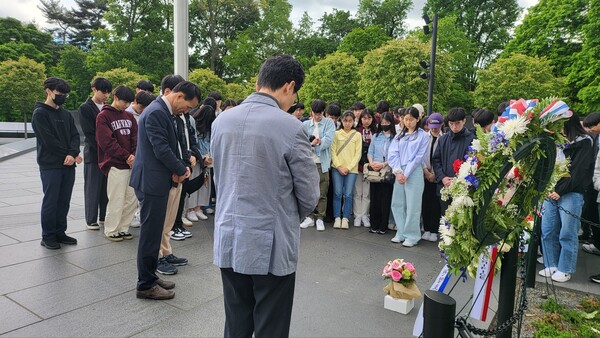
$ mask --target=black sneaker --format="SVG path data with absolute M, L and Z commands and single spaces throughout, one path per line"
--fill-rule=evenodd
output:
M 185 240 L 186 237 L 185 236 L 179 228 L 176 228 L 171 231 L 170 238 L 178 241 Z
M 186 258 L 180 258 L 172 254 L 168 255 L 163 258 L 170 264 L 176 266 L 182 266 L 187 265 L 188 261 Z
M 48 249 L 53 250 L 60 249 L 61 247 L 59 243 L 55 240 L 49 239 L 42 239 L 40 244 Z
M 369 231 L 369 233 L 378 233 L 378 230 L 376 230 L 372 228 L 370 228 Z
M 156 271 L 157 272 L 164 275 L 172 275 L 178 273 L 177 268 L 168 262 L 167 261 L 165 257 L 162 257 L 158 259 L 158 265 Z
M 377 233 L 381 235 L 383 235 L 387 233 L 387 230 L 378 230 Z
M 192 237 L 192 233 L 188 230 L 183 228 L 181 228 L 179 229 L 181 233 L 186 237 L 184 238 L 190 238 Z
M 91 224 L 87 224 L 87 229 L 92 230 L 99 230 L 100 226 L 98 223 L 93 223 Z
M 77 239 L 69 236 L 65 234 L 60 234 L 56 236 L 57 238 L 57 242 L 60 243 L 70 245 L 76 245 L 77 243 Z
M 600 284 L 600 274 L 596 274 L 598 275 L 594 275 L 589 277 L 590 281 L 592 281 L 592 282 Z
M 121 232 L 120 231 L 119 236 L 125 240 L 129 240 L 133 239 L 133 235 L 131 233 L 127 232 Z

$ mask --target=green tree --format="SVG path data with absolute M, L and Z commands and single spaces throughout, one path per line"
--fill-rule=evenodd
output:
M 553 68 L 548 60 L 544 58 L 537 58 L 519 54 L 515 54 L 507 58 L 502 58 L 498 59 L 486 69 L 482 70 L 478 72 L 479 82 L 474 94 L 474 101 L 477 107 L 494 108 L 500 103 L 512 99 L 517 99 L 521 98 L 530 99 L 536 98 L 540 99 L 552 96 L 558 96 L 562 95 L 564 88 L 563 79 L 554 77 Z
M 65 7 L 61 4 L 60 0 L 40 0 L 40 4 L 38 7 L 49 23 L 57 26 L 57 28 L 49 29 L 49 32 L 56 35 L 63 45 L 67 43 L 69 39 L 69 33 L 73 26 L 72 17 Z
M 338 48 L 338 51 L 344 52 L 354 56 L 361 62 L 368 51 L 381 47 L 385 43 L 391 38 L 386 34 L 385 30 L 378 25 L 374 25 L 372 26 L 368 26 L 364 28 L 360 27 L 356 28 L 346 35 Z
M 89 95 L 91 90 L 91 82 L 93 75 L 87 68 L 87 54 L 78 47 L 67 45 L 59 52 L 59 62 L 57 66 L 51 70 L 51 74 L 63 78 L 71 85 L 72 90 L 68 99 L 75 105 L 77 105 L 84 101 Z
M 332 13 L 325 12 L 319 20 L 321 22 L 320 29 L 321 36 L 332 41 L 336 48 L 344 37 L 351 31 L 360 25 L 356 19 L 352 17 L 350 12 L 336 9 L 333 9 Z
M 72 31 L 70 34 L 70 43 L 83 48 L 87 49 L 91 47 L 93 40 L 92 32 L 105 27 L 103 23 L 103 15 L 108 11 L 107 0 L 75 0 L 76 5 L 77 7 L 71 10 L 71 15 Z
M 108 11 L 103 15 L 112 28 L 111 32 L 118 38 L 123 38 L 127 41 L 132 41 L 139 35 L 149 35 L 154 32 L 159 32 L 171 29 L 172 5 L 169 1 L 164 2 L 160 0 L 107 0 Z
M 0 120 L 9 122 L 20 121 L 29 121 L 34 107 L 35 103 L 43 98 L 43 83 L 45 79 L 45 66 L 42 64 L 22 56 L 17 60 L 6 60 L 0 63 L 0 96 L 0 100 L 3 104 L 0 108 Z
M 516 29 L 514 38 L 507 44 L 502 56 L 508 56 L 515 53 L 531 56 L 546 57 L 554 67 L 555 75 L 560 76 L 566 76 L 573 61 L 574 55 L 581 50 L 583 39 L 583 26 L 587 20 L 586 14 L 588 9 L 589 0 L 541 0 L 535 6 L 531 7 L 520 25 Z
M 49 65 L 54 64 L 53 53 L 57 47 L 52 43 L 50 34 L 39 31 L 33 24 L 23 25 L 19 20 L 12 18 L 0 18 L 0 62 L 9 59 L 17 60 L 20 56 L 24 56 L 30 59 Z
M 222 94 L 224 98 L 229 98 L 237 101 L 238 100 L 244 99 L 249 95 L 255 92 L 255 82 L 248 81 L 242 84 L 236 83 L 229 83 L 225 85 L 225 89 L 223 90 Z
M 211 70 L 204 68 L 200 68 L 202 69 L 197 69 L 189 73 L 188 78 L 189 80 L 199 86 L 203 95 L 205 96 L 209 93 L 213 91 L 217 91 L 223 93 L 226 87 L 226 83 Z
M 359 75 L 358 76 L 359 62 L 355 57 L 342 52 L 337 52 L 327 56 L 322 60 L 318 61 L 315 65 L 309 69 L 305 82 L 301 90 L 300 96 L 304 102 L 308 104 L 315 99 L 321 99 L 327 102 L 332 101 L 338 101 L 343 110 L 349 107 L 357 100 L 357 94 Z
M 412 0 L 360 0 L 357 15 L 358 21 L 365 26 L 376 24 L 381 26 L 385 31 L 388 36 L 396 38 L 405 35 L 405 30 L 403 25 L 408 12 L 412 6 Z
M 249 27 L 238 35 L 236 39 L 227 44 L 230 53 L 224 57 L 224 61 L 228 68 L 224 73 L 228 78 L 232 78 L 239 81 L 248 79 L 252 76 L 258 73 L 261 63 L 269 57 L 287 52 L 290 48 L 289 41 L 291 41 L 292 25 L 289 19 L 291 11 L 291 6 L 287 0 L 264 0 L 259 2 L 259 10 L 262 15 L 260 20 Z
M 133 90 L 135 90 L 137 83 L 141 80 L 147 79 L 148 77 L 135 72 L 129 70 L 125 68 L 116 68 L 114 69 L 97 73 L 94 78 L 99 77 L 105 78 L 110 81 L 114 88 L 120 85 L 124 85 L 129 87 Z M 91 79 L 90 83 L 93 81 Z
M 297 29 L 295 29 L 293 34 L 294 38 L 293 44 L 290 48 L 290 53 L 294 55 L 299 62 L 307 69 L 315 65 L 316 63 L 327 55 L 335 51 L 337 43 L 320 35 L 319 32 L 314 29 L 314 22 L 306 12 L 304 12 Z
M 359 71 L 360 79 L 358 83 L 358 96 L 363 99 L 367 106 L 373 106 L 380 100 L 386 100 L 393 105 L 399 104 L 404 106 L 427 102 L 428 82 L 420 77 L 422 70 L 419 64 L 419 60 L 426 60 L 429 56 L 431 46 L 416 39 L 407 39 L 393 40 L 381 47 L 370 52 L 365 56 L 363 64 Z M 437 60 L 434 93 L 434 110 L 440 111 L 447 108 L 446 102 L 450 93 L 450 87 L 453 80 L 453 74 L 449 69 L 451 58 L 447 53 L 439 53 Z
M 227 42 L 235 39 L 239 33 L 249 27 L 260 19 L 260 15 L 256 1 L 252 0 L 193 0 L 190 4 L 190 44 L 195 50 L 194 58 L 197 58 L 200 66 L 209 68 L 222 77 L 225 67 L 222 56 L 228 54 Z
M 516 0 L 428 0 L 422 12 L 431 15 L 435 10 L 442 17 L 455 16 L 457 25 L 473 43 L 475 47 L 469 56 L 474 66 L 471 72 L 467 74 L 472 91 L 477 81 L 476 71 L 487 66 L 505 46 L 509 39 L 509 31 L 513 26 L 519 12 L 519 7 Z

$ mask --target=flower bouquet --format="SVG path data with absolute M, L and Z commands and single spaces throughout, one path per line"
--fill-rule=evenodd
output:
M 414 307 L 414 298 L 417 298 L 421 296 L 421 292 L 416 285 L 416 279 L 417 275 L 416 270 L 412 263 L 403 261 L 405 260 L 399 258 L 388 262 L 383 270 L 382 276 L 386 279 L 391 279 L 390 283 L 383 290 L 387 292 L 387 294 L 384 300 L 384 308 L 406 314 Z

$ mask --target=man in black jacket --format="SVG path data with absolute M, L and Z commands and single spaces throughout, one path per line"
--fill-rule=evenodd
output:
M 447 118 L 451 133 L 450 131 L 441 136 L 438 142 L 438 145 L 432 159 L 433 168 L 436 176 L 437 190 L 438 196 L 442 187 L 446 187 L 450 185 L 452 179 L 455 175 L 453 165 L 456 160 L 464 160 L 468 148 L 471 144 L 475 135 L 466 128 L 465 129 L 466 119 L 465 109 L 461 108 L 451 108 L 448 113 Z M 452 201 L 445 201 L 441 200 L 441 214 L 444 215 L 446 210 Z
M 106 213 L 106 207 L 108 202 L 107 191 L 107 178 L 100 170 L 98 163 L 98 148 L 96 140 L 96 118 L 109 96 L 112 89 L 112 84 L 105 78 L 97 77 L 91 84 L 93 93 L 92 97 L 87 99 L 79 108 L 80 122 L 84 136 L 84 189 L 85 217 L 88 229 L 93 230 L 99 230 L 99 223 L 103 223 Z
M 70 113 L 60 106 L 64 103 L 70 91 L 70 87 L 64 79 L 52 77 L 45 80 L 44 86 L 47 97 L 44 103 L 37 103 L 32 116 L 32 126 L 36 136 L 37 156 L 37 162 L 39 166 L 44 196 L 42 201 L 41 214 L 42 238 L 41 245 L 49 249 L 60 249 L 60 243 L 72 245 L 78 244 L 76 239 L 66 235 L 67 223 L 67 216 L 69 209 L 72 191 L 75 179 L 75 164 L 81 163 L 79 134 L 75 126 L 74 120 Z

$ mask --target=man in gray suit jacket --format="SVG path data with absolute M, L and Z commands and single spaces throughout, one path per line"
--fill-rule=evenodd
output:
M 138 278 L 136 297 L 140 298 L 155 299 L 169 299 L 174 297 L 174 292 L 167 290 L 174 287 L 174 283 L 161 280 L 156 275 L 159 250 L 167 207 L 167 203 L 170 189 L 177 186 L 184 180 L 190 176 L 190 170 L 184 164 L 178 136 L 176 122 L 177 116 L 190 110 L 197 105 L 200 98 L 200 91 L 196 85 L 185 80 L 174 87 L 168 95 L 159 97 L 145 109 L 139 121 L 138 132 L 138 144 L 134 163 L 131 174 L 130 186 L 134 188 L 136 195 L 140 202 L 140 211 L 141 229 L 137 256 Z
M 226 318 L 225 337 L 251 337 L 254 331 L 255 336 L 287 337 L 289 332 L 299 245 L 300 221 L 315 209 L 319 196 L 319 177 L 313 160 L 308 135 L 302 123 L 292 115 L 286 113 L 295 100 L 304 80 L 304 71 L 300 63 L 289 56 L 278 56 L 269 59 L 262 65 L 256 85 L 257 92 L 249 96 L 241 105 L 221 113 L 212 125 L 211 150 L 214 161 L 214 173 L 217 196 L 214 237 L 214 263 L 221 268 Z

